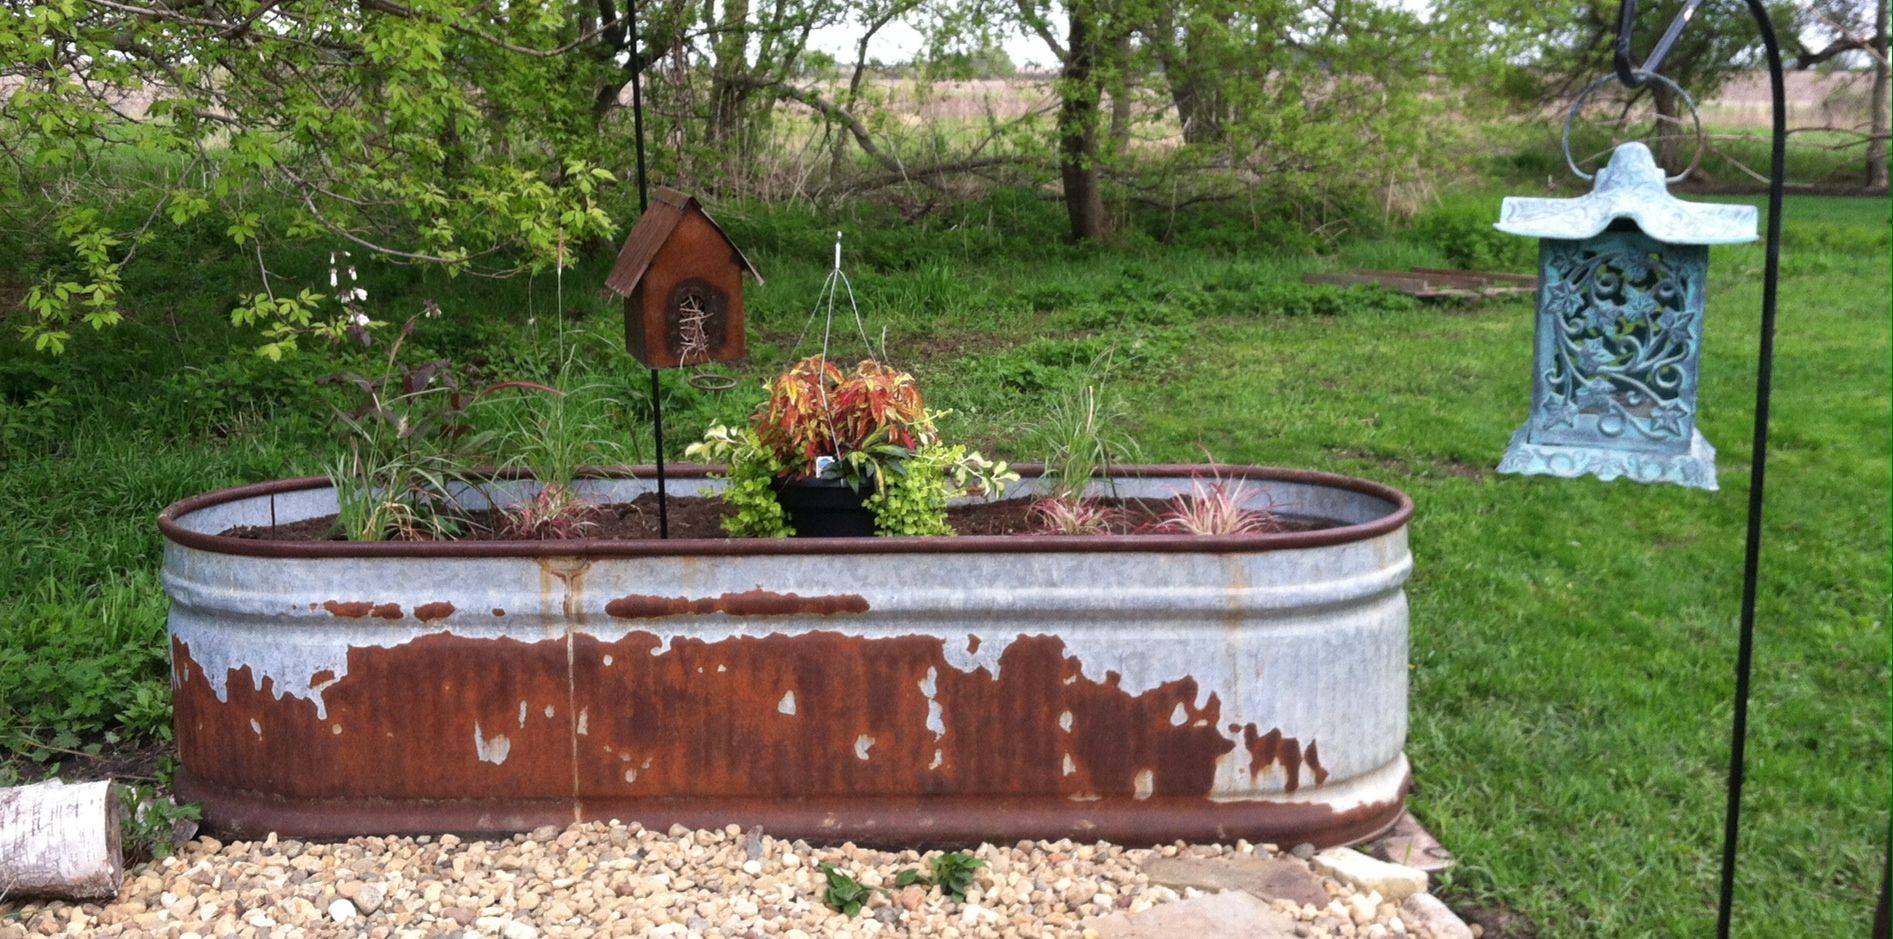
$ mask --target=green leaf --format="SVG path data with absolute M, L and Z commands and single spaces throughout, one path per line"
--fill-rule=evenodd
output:
M 931 861 L 932 880 L 950 897 L 963 902 L 966 898 L 966 891 L 972 884 L 974 872 L 986 865 L 984 861 L 969 854 L 958 852 L 939 855 Z
M 832 909 L 850 916 L 857 915 L 869 898 L 870 890 L 828 862 L 824 862 L 819 866 L 826 879 L 826 885 L 823 895 L 823 902 Z

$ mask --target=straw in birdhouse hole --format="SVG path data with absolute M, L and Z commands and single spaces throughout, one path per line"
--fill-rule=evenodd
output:
M 707 359 L 710 349 L 708 326 L 713 311 L 704 303 L 701 296 L 694 293 L 686 296 L 678 305 L 679 367 L 688 367 L 693 357 L 705 357 L 706 363 L 691 374 L 688 381 L 691 386 L 704 391 L 723 391 L 733 389 L 738 383 L 735 377 L 708 367 Z

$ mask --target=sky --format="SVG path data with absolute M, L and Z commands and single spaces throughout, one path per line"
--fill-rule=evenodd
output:
M 869 59 L 890 63 L 910 60 L 922 47 L 925 40 L 919 30 L 904 22 L 896 21 L 881 29 L 869 45 Z M 1013 33 L 1003 36 L 1002 47 L 1015 66 L 1024 69 L 1051 69 L 1057 62 L 1042 40 L 1035 36 Z M 832 54 L 843 64 L 852 63 L 861 28 L 858 24 L 848 23 L 817 29 L 810 36 L 810 47 Z

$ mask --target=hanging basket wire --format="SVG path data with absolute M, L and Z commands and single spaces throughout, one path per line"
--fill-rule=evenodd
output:
M 885 342 L 879 351 L 868 337 L 851 282 L 842 267 L 842 232 L 836 231 L 833 266 L 825 279 L 814 305 L 791 351 L 791 355 L 798 351 L 807 339 L 809 330 L 819 315 L 823 317 L 822 339 L 820 356 L 822 362 L 829 363 L 836 301 L 842 291 L 846 292 L 849 311 L 866 354 L 871 358 L 886 361 Z
M 830 365 L 836 304 L 840 295 L 845 291 L 849 314 L 868 358 L 886 362 L 884 336 L 881 350 L 877 350 L 868 336 L 851 281 L 842 267 L 842 232 L 836 231 L 833 264 L 818 294 L 815 302 L 790 353 L 792 359 L 808 339 L 809 331 L 819 315 L 823 320 L 819 355 L 820 371 L 825 371 Z M 824 420 L 829 423 L 830 440 L 834 439 L 832 410 L 824 383 L 817 383 L 817 390 Z M 840 455 L 838 450 L 833 456 L 838 459 Z

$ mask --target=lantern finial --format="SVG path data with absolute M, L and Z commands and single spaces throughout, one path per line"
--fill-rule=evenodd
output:
M 1571 199 L 1505 198 L 1498 230 L 1542 239 L 1532 414 L 1513 439 L 1499 468 L 1501 472 L 1674 483 L 1715 490 L 1714 449 L 1695 427 L 1708 245 L 1755 240 L 1757 212 L 1752 206 L 1690 203 L 1673 197 L 1647 146 L 1632 142 L 1618 147 L 1586 196 Z

